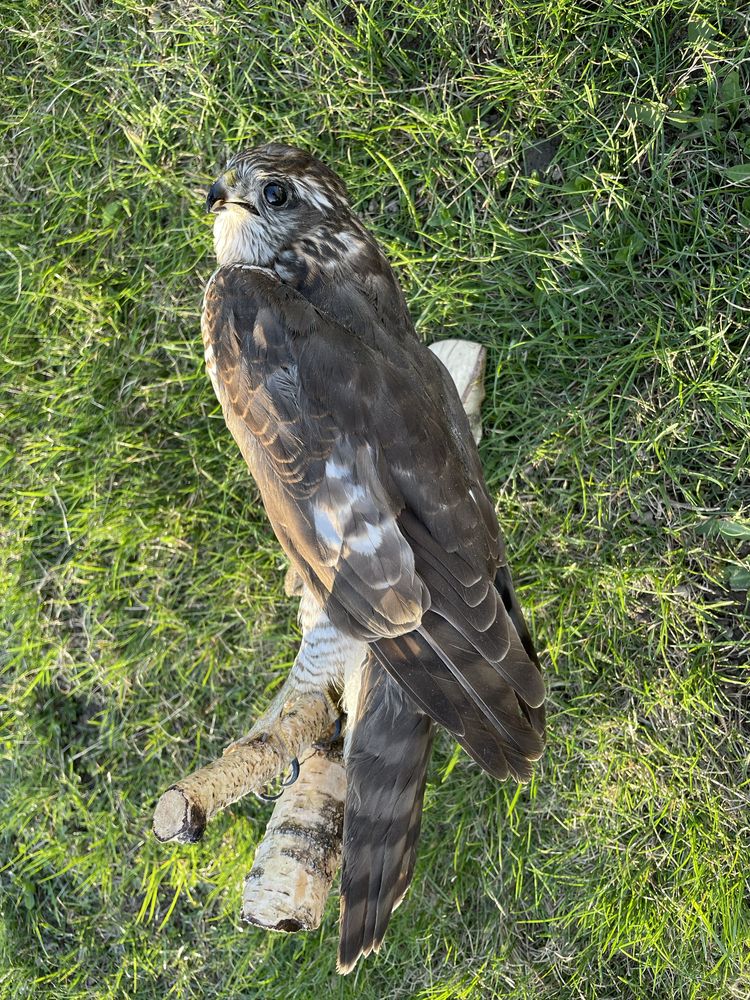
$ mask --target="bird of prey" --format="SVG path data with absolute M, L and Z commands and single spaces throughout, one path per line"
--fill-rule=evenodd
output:
M 214 237 L 218 265 L 205 290 L 202 327 L 207 368 L 228 425 L 258 485 L 272 527 L 304 586 L 302 611 L 307 639 L 290 675 L 299 688 L 323 686 L 343 702 L 348 717 L 345 744 L 347 779 L 342 860 L 339 970 L 349 972 L 359 957 L 379 948 L 392 912 L 412 880 L 434 722 L 444 727 L 489 775 L 527 780 L 543 749 L 545 692 L 539 662 L 512 585 L 497 521 L 467 418 L 447 369 L 418 339 L 402 291 L 380 247 L 350 207 L 344 182 L 317 158 L 300 149 L 272 142 L 237 154 L 208 192 L 207 210 L 215 214 Z

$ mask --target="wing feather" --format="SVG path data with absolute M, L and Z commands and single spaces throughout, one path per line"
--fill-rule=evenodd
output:
M 477 452 L 459 397 L 444 366 L 413 338 L 394 335 L 355 295 L 348 298 L 347 329 L 270 271 L 229 266 L 216 273 L 207 293 L 204 331 L 215 365 L 214 379 L 228 421 L 258 482 L 272 524 L 294 564 L 336 627 L 373 643 L 380 662 L 434 720 L 446 726 L 485 769 L 499 776 L 511 772 L 524 779 L 542 747 L 544 687 L 537 658 L 510 582 L 494 510 L 483 481 Z
M 481 767 L 494 776 L 527 780 L 544 744 L 544 690 L 539 663 L 508 573 L 496 518 L 466 415 L 446 368 L 414 336 L 396 281 L 335 289 L 322 280 L 320 269 L 301 269 L 294 288 L 294 269 L 287 261 L 284 282 L 271 270 L 235 265 L 219 269 L 207 288 L 203 318 L 207 366 L 228 424 L 258 484 L 269 517 L 283 548 L 335 627 L 372 644 L 349 748 L 339 961 L 342 972 L 380 944 L 392 911 L 410 883 L 415 861 L 433 720 L 447 728 Z
M 372 351 L 363 345 L 345 345 L 346 333 L 263 269 L 232 267 L 217 271 L 207 291 L 204 313 L 204 334 L 214 362 L 214 383 L 227 420 L 260 488 L 266 509 L 277 535 L 306 581 L 331 609 L 331 619 L 359 629 L 361 636 L 396 634 L 417 626 L 430 598 L 415 571 L 413 554 L 397 523 L 395 506 L 378 474 L 376 452 L 364 433 L 363 401 L 379 394 Z

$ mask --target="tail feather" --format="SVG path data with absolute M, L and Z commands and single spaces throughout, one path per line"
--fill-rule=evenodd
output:
M 541 756 L 544 745 L 544 686 L 539 662 L 505 565 L 489 578 L 453 551 L 448 551 L 406 510 L 400 524 L 413 549 L 416 571 L 430 594 L 430 607 L 422 615 L 420 625 L 406 634 L 376 636 L 370 642 L 371 654 L 364 669 L 356 718 L 347 758 L 348 789 L 345 809 L 339 959 L 339 971 L 349 972 L 359 957 L 379 948 L 391 914 L 408 887 L 414 869 L 428 759 L 432 741 L 432 721 L 445 727 L 486 772 L 498 778 L 530 779 L 533 761 Z
M 432 743 L 432 722 L 410 700 L 382 669 L 374 658 L 370 658 L 364 668 L 355 723 L 347 755 L 347 796 L 345 806 L 338 969 L 343 973 L 350 971 L 360 956 L 378 950 L 393 910 L 401 900 L 411 881 L 415 863 L 427 769 Z

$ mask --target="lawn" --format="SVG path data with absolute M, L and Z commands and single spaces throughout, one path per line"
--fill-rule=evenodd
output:
M 0 285 L 0 901 L 0 998 L 262 998 L 646 1000 L 746 998 L 750 989 L 750 699 L 748 695 L 750 548 L 750 43 L 750 16 L 737 3 L 666 0 L 355 3 L 2 2 Z M 443 735 L 431 764 L 420 856 L 413 888 L 394 917 L 383 951 L 343 980 L 335 975 L 338 902 L 333 896 L 319 933 L 279 938 L 240 926 L 240 888 L 271 807 L 250 798 L 217 819 L 197 846 L 161 845 L 150 834 L 150 816 L 161 790 L 241 734 L 287 673 L 297 644 L 294 601 L 282 594 L 284 563 L 203 370 L 198 318 L 203 285 L 214 267 L 204 193 L 231 151 L 272 137 L 312 148 L 345 177 L 354 203 L 396 266 L 422 337 L 470 337 L 489 349 L 482 459 L 549 681 L 549 746 L 531 785 L 495 784 Z

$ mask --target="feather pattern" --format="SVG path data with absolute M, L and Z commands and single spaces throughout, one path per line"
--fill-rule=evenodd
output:
M 396 683 L 371 658 L 364 667 L 357 714 L 359 722 L 352 736 L 347 761 L 347 795 L 344 821 L 340 932 L 338 967 L 341 972 L 349 972 L 359 956 L 378 950 L 393 910 L 401 900 L 410 883 L 415 863 L 427 769 L 433 737 L 431 719 L 417 709 Z
M 279 244 L 252 261 L 226 263 L 211 277 L 205 295 L 202 326 L 208 370 L 228 424 L 259 487 L 271 523 L 290 560 L 332 626 L 370 648 L 348 741 L 350 791 L 346 801 L 340 967 L 349 970 L 360 955 L 378 947 L 391 912 L 411 880 L 433 721 L 445 726 L 488 774 L 527 780 L 544 744 L 544 690 L 539 662 L 514 592 L 495 515 L 467 417 L 447 369 L 418 340 L 401 290 L 379 247 L 349 209 L 341 181 L 307 153 L 271 145 L 238 157 L 235 173 L 249 178 L 239 194 L 245 201 L 284 162 L 298 224 L 291 213 L 271 219 L 261 204 L 255 216 Z M 237 211 L 230 219 L 235 247 L 238 221 Z

